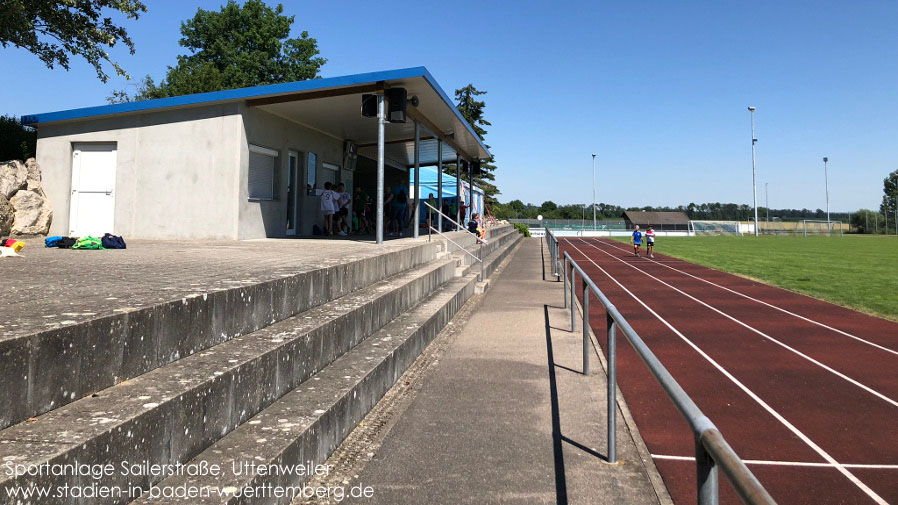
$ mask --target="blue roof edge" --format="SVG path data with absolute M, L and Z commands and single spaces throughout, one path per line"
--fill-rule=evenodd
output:
M 21 116 L 21 122 L 25 125 L 35 125 L 52 122 L 128 113 L 235 100 L 256 98 L 268 95 L 314 90 L 323 88 L 356 85 L 380 81 L 423 77 L 442 98 L 488 155 L 492 155 L 469 123 L 461 115 L 454 104 L 424 66 L 357 74 L 351 75 L 274 84 L 179 96 L 73 109 Z

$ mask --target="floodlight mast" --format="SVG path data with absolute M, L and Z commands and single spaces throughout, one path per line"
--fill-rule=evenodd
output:
M 748 108 L 751 116 L 752 148 L 752 158 L 753 180 L 753 191 L 754 213 L 754 234 L 757 238 L 758 234 L 758 220 L 757 197 L 756 174 L 756 160 L 755 145 L 757 141 L 755 137 L 754 120 L 754 113 L 756 108 L 750 105 Z
M 595 164 L 596 154 L 592 154 L 593 168 L 593 221 L 593 225 L 594 232 L 597 228 L 596 215 L 596 208 L 595 185 Z
M 827 232 L 831 233 L 830 217 L 829 206 L 828 179 L 827 169 L 828 157 L 823 157 L 824 166 L 825 170 L 825 181 L 826 199 L 827 221 Z

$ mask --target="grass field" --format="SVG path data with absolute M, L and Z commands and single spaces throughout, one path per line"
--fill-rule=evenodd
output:
M 688 237 L 657 237 L 656 252 L 668 255 L 721 270 L 742 275 L 797 292 L 893 320 L 898 321 L 898 237 L 847 235 L 843 237 L 800 237 L 777 236 L 747 237 L 724 236 Z

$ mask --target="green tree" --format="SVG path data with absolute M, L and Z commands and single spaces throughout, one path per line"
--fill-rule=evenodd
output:
M 129 19 L 138 19 L 140 14 L 146 11 L 146 7 L 138 0 L 78 0 L 58 1 L 36 0 L 0 0 L 0 45 L 6 47 L 10 45 L 25 49 L 36 55 L 52 70 L 56 64 L 69 71 L 71 54 L 80 56 L 93 66 L 101 82 L 107 82 L 108 76 L 103 67 L 104 61 L 112 65 L 116 74 L 127 77 L 125 70 L 116 62 L 111 60 L 107 51 L 119 42 L 128 46 L 130 53 L 134 55 L 134 45 L 125 29 L 115 24 L 110 17 L 104 17 L 109 9 L 123 14 Z
M 898 207 L 898 170 L 895 170 L 886 177 L 883 181 L 883 189 L 884 193 L 880 210 L 884 214 L 895 217 L 896 213 L 896 207 Z
M 15 116 L 8 116 L 4 115 L 0 117 L 0 162 L 12 160 L 25 160 L 35 156 L 37 133 L 33 128 L 23 126 Z
M 165 79 L 157 85 L 147 76 L 134 97 L 129 97 L 123 92 L 116 92 L 107 100 L 114 102 L 182 95 L 318 78 L 320 69 L 328 61 L 320 55 L 316 39 L 310 37 L 306 30 L 297 38 L 288 38 L 295 16 L 283 16 L 283 4 L 272 9 L 260 0 L 247 0 L 242 6 L 234 0 L 230 0 L 218 12 L 199 9 L 194 17 L 182 23 L 180 45 L 188 49 L 189 54 L 179 56 L 175 67 L 169 67 Z
M 491 126 L 491 123 L 484 119 L 485 102 L 476 98 L 488 92 L 476 89 L 472 83 L 462 88 L 455 90 L 455 97 L 457 101 L 457 108 L 460 113 L 468 122 L 482 142 L 487 132 L 482 126 Z M 491 156 L 489 160 L 481 161 L 479 173 L 474 174 L 474 181 L 476 186 L 484 190 L 489 206 L 495 202 L 495 196 L 501 193 L 493 182 L 495 178 L 494 172 L 496 168 L 495 163 L 495 157 Z M 491 147 L 486 144 L 487 149 Z

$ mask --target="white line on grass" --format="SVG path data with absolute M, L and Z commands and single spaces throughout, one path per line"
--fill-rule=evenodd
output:
M 887 352 L 898 355 L 898 351 L 885 347 L 852 334 L 787 310 L 759 299 L 754 298 L 750 296 L 694 275 L 666 264 L 664 262 L 648 258 L 651 261 L 665 267 L 693 278 L 740 296 L 750 300 L 785 313 L 795 317 L 843 335 Z M 621 251 L 628 252 L 626 249 L 605 242 L 601 242 Z M 680 263 L 685 261 L 680 260 L 675 263 Z
M 888 403 L 895 407 L 898 407 L 898 401 L 895 400 L 813 358 L 765 333 L 695 297 L 664 281 L 659 279 L 629 263 L 586 241 L 586 243 L 598 251 L 624 264 L 663 285 L 671 289 L 749 330 L 786 349 L 804 359 L 822 368 L 844 380 Z
M 749 460 L 743 459 L 742 462 L 747 465 L 787 466 L 798 467 L 834 468 L 834 465 L 827 463 L 801 462 L 758 460 Z M 869 464 L 842 464 L 845 468 L 862 469 L 875 469 L 898 470 L 898 465 L 893 465 L 887 464 L 883 465 Z M 695 462 L 695 456 L 690 456 L 658 455 L 652 453 L 652 459 Z
M 791 431 L 847 478 L 880 505 L 889 505 L 883 499 L 824 450 L 803 433 L 729 372 L 667 321 L 643 302 L 633 293 L 594 261 L 568 239 L 568 243 L 610 279 L 666 326 L 720 372 L 756 402 L 771 415 Z

